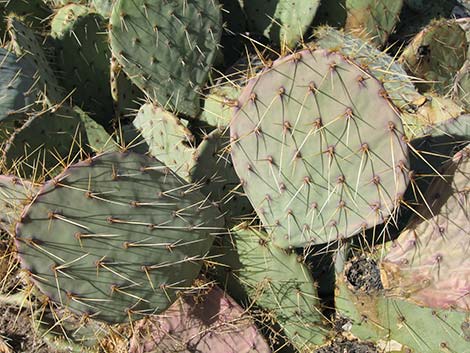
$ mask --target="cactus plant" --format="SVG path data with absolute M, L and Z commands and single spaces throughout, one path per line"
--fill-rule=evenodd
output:
M 172 109 L 190 116 L 196 116 L 200 109 L 200 90 L 207 80 L 209 71 L 215 58 L 222 30 L 220 8 L 216 1 L 195 0 L 180 2 L 157 1 L 152 3 L 143 0 L 133 1 L 118 0 L 114 6 L 110 21 L 110 32 L 111 46 L 113 53 L 131 80 L 153 100 L 164 106 L 168 104 Z
M 36 198 L 25 210 L 17 226 L 15 239 L 21 264 L 38 288 L 52 301 L 82 315 L 109 322 L 120 322 L 146 314 L 161 312 L 172 304 L 178 291 L 188 287 L 199 272 L 201 264 L 212 242 L 210 234 L 220 226 L 217 211 L 205 202 L 205 198 L 181 179 L 168 172 L 167 167 L 153 159 L 130 152 L 114 152 L 100 155 L 69 167 L 60 175 L 45 184 Z
M 383 223 L 386 217 L 394 215 L 396 206 L 407 185 L 407 179 L 402 170 L 407 163 L 407 147 L 402 139 L 403 133 L 400 118 L 378 81 L 342 56 L 323 50 L 314 51 L 304 50 L 276 61 L 273 66 L 253 79 L 242 91 L 231 125 L 232 159 L 245 191 L 262 222 L 276 245 L 286 248 L 329 242 L 356 234 L 362 230 Z
M 294 1 L 280 0 L 271 1 L 267 0 L 259 1 L 245 1 L 243 9 L 247 15 L 249 27 L 271 39 L 277 45 L 285 45 L 292 48 L 303 39 L 303 37 L 314 18 L 320 1 L 306 1 L 298 0 Z
M 177 117 L 153 104 L 149 103 L 143 105 L 140 109 L 133 123 L 136 128 L 141 132 L 142 136 L 149 146 L 149 151 L 152 156 L 162 161 L 170 168 L 181 177 L 186 180 L 190 181 L 190 171 L 195 163 L 195 139 L 190 130 L 185 127 Z
M 345 29 L 349 31 L 353 31 L 357 36 L 368 40 L 377 47 L 381 47 L 387 40 L 390 34 L 393 30 L 398 21 L 399 15 L 403 4 L 403 0 L 346 0 L 345 4 L 347 13 Z
M 247 306 L 257 305 L 274 317 L 294 346 L 301 351 L 310 351 L 327 340 L 328 332 L 323 323 L 324 318 L 320 310 L 316 286 L 306 266 L 299 262 L 298 257 L 274 246 L 266 233 L 245 226 L 245 230 L 242 225 L 236 228 L 222 240 L 222 244 L 212 250 L 213 255 L 220 266 L 217 276 L 222 285 L 237 298 L 243 299 L 244 295 L 248 296 Z

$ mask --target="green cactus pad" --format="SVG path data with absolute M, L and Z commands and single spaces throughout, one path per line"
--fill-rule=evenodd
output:
M 93 8 L 98 13 L 102 16 L 106 18 L 109 18 L 111 14 L 113 6 L 113 0 L 91 0 L 90 3 Z
M 14 169 L 18 175 L 28 178 L 39 178 L 44 175 L 57 173 L 57 168 L 71 162 L 79 152 L 81 147 L 87 145 L 87 137 L 80 118 L 72 109 L 64 106 L 53 112 L 49 111 L 38 113 L 34 115 L 19 129 L 13 133 L 7 142 L 3 150 L 3 163 L 7 170 Z
M 340 55 L 323 50 L 313 51 L 305 50 L 280 59 L 250 82 L 243 90 L 231 124 L 232 159 L 245 191 L 266 229 L 276 245 L 285 248 L 329 242 L 356 234 L 365 228 L 372 228 L 394 214 L 396 205 L 404 192 L 408 181 L 405 175 L 408 153 L 404 142 L 400 117 L 377 80 Z
M 61 73 L 61 78 L 60 82 L 67 92 L 73 92 L 72 97 L 75 104 L 92 113 L 91 117 L 103 124 L 108 124 L 114 117 L 113 102 L 109 86 L 110 78 L 110 53 L 108 46 L 105 21 L 103 17 L 94 13 L 82 13 L 78 10 L 73 9 L 79 6 L 73 4 L 59 10 L 56 15 L 57 19 L 53 19 L 51 36 L 55 39 L 56 55 L 56 61 Z M 70 20 L 61 29 L 55 22 L 63 23 L 64 16 Z M 57 33 L 53 28 L 58 28 Z
M 195 117 L 200 109 L 200 90 L 205 83 L 217 52 L 222 30 L 222 18 L 219 6 L 215 0 L 166 1 L 118 0 L 114 6 L 110 21 L 111 50 L 131 80 L 151 98 L 163 106 L 169 105 L 170 109 Z
M 347 17 L 345 27 L 346 31 L 352 31 L 358 36 L 368 40 L 377 47 L 379 47 L 386 43 L 389 36 L 392 32 L 399 19 L 399 15 L 403 4 L 403 0 L 346 0 L 345 4 L 347 12 Z
M 190 130 L 186 128 L 176 116 L 152 104 L 148 103 L 143 105 L 140 109 L 133 123 L 147 143 L 149 147 L 149 153 L 154 157 L 161 161 L 185 180 L 190 180 L 189 174 L 191 169 L 196 161 L 194 155 L 196 151 L 194 146 L 195 139 Z
M 46 26 L 48 17 L 51 15 L 51 9 L 44 4 L 44 0 L 1 0 L 0 7 L 4 7 L 4 12 L 8 15 L 12 13 L 22 18 L 25 24 L 30 27 L 37 28 L 45 28 Z
M 301 40 L 314 19 L 320 1 L 316 0 L 305 1 L 305 0 L 260 0 L 256 1 L 244 1 L 244 9 L 248 19 L 248 25 L 255 31 L 261 33 L 272 40 L 276 45 L 284 44 L 292 48 Z
M 87 139 L 88 143 L 88 147 L 93 151 L 97 153 L 116 151 L 119 151 L 119 147 L 113 137 L 108 134 L 102 125 L 99 124 L 88 116 L 84 111 L 77 107 L 74 107 L 73 110 L 79 115 L 86 134 Z
M 337 281 L 337 288 L 335 300 L 337 312 L 341 322 L 346 329 L 347 334 L 351 334 L 360 339 L 378 342 L 392 352 L 426 353 L 449 352 L 469 353 L 470 329 L 470 321 L 467 313 L 453 310 L 436 309 L 419 306 L 399 298 L 388 298 L 380 291 L 367 293 L 352 289 L 351 285 L 344 272 L 339 274 Z M 373 257 L 379 257 L 380 249 Z M 362 278 L 367 281 L 371 278 L 367 276 Z M 368 272 L 358 272 L 363 275 Z
M 421 90 L 433 89 L 442 94 L 446 94 L 451 90 L 454 77 L 465 62 L 468 48 L 465 32 L 456 21 L 450 21 L 443 20 L 439 21 L 435 21 L 425 28 L 418 34 L 417 34 L 403 52 L 400 59 L 407 71 L 414 76 L 424 79 L 428 83 L 420 83 L 416 86 Z
M 33 184 L 25 180 L 22 180 L 17 177 L 13 176 L 0 175 L 0 228 L 6 232 L 13 233 L 13 228 L 16 222 L 20 220 L 22 211 L 26 204 L 30 203 L 37 189 Z
M 31 205 L 27 207 L 16 230 L 16 242 L 21 263 L 39 289 L 53 301 L 74 311 L 106 322 L 123 322 L 145 314 L 158 313 L 166 309 L 175 300 L 177 292 L 188 288 L 200 270 L 201 263 L 212 243 L 211 232 L 215 232 L 220 225 L 217 211 L 205 202 L 205 198 L 197 191 L 170 172 L 166 166 L 151 158 L 130 152 L 118 153 L 103 154 L 71 166 L 56 178 L 46 183 Z
M 28 61 L 18 58 L 15 54 L 0 47 L 0 122 L 4 122 L 5 120 L 9 120 L 19 112 L 28 110 L 34 103 L 36 98 L 34 86 L 34 81 L 33 77 L 35 70 L 33 66 L 29 65 Z
M 434 308 L 468 310 L 470 306 L 470 259 L 468 252 L 470 220 L 467 213 L 470 208 L 470 144 L 454 156 L 453 161 L 444 173 L 444 180 L 437 177 L 426 192 L 427 199 L 424 205 L 416 210 L 417 215 L 411 222 L 407 229 L 402 233 L 381 262 L 381 276 L 387 296 L 402 297 L 418 305 Z
M 207 291 L 196 296 L 181 298 L 161 315 L 154 315 L 137 323 L 130 342 L 129 353 L 166 353 L 170 352 L 187 353 L 202 352 L 207 353 L 212 352 L 235 353 L 272 353 L 263 336 L 259 333 L 254 321 L 249 315 L 245 315 L 243 308 L 221 289 L 215 286 Z
M 381 82 L 386 90 L 389 97 L 396 107 L 404 111 L 415 112 L 417 108 L 425 99 L 422 95 L 418 93 L 411 80 L 402 66 L 391 57 L 384 52 L 380 51 L 371 45 L 358 38 L 356 38 L 348 34 L 330 27 L 323 26 L 317 29 L 314 34 L 316 39 L 315 44 L 321 48 L 333 51 L 337 51 L 345 56 L 350 58 L 371 72 L 371 74 Z
M 86 6 L 80 4 L 70 3 L 60 8 L 58 8 L 51 20 L 50 27 L 51 25 L 51 36 L 55 38 L 61 38 L 73 29 L 75 21 L 80 17 L 88 15 L 90 13 L 90 9 Z
M 222 264 L 218 276 L 229 292 L 239 297 L 243 291 L 249 296 L 250 305 L 255 304 L 271 314 L 276 322 L 281 326 L 288 338 L 299 351 L 308 352 L 318 345 L 325 343 L 329 331 L 323 326 L 323 317 L 319 308 L 319 301 L 316 286 L 307 267 L 298 261 L 296 254 L 287 252 L 274 246 L 269 242 L 267 234 L 253 229 L 239 229 L 226 236 L 221 246 L 214 247 L 213 254 L 223 255 L 215 257 L 218 263 Z
M 190 173 L 191 182 L 201 186 L 201 192 L 206 195 L 217 204 L 220 210 L 224 214 L 227 223 L 233 223 L 235 219 L 248 216 L 254 211 L 249 201 L 245 196 L 238 177 L 233 167 L 229 152 L 229 138 L 228 133 L 216 129 L 205 137 L 195 152 L 195 156 L 196 161 Z
M 28 61 L 30 66 L 35 67 L 36 71 L 33 77 L 35 81 L 39 81 L 36 84 L 39 90 L 41 90 L 47 98 L 50 104 L 55 104 L 60 102 L 65 96 L 63 90 L 60 86 L 54 73 L 48 61 L 42 45 L 39 41 L 34 31 L 19 20 L 17 17 L 12 16 L 8 18 L 8 31 L 10 35 L 13 49 L 17 55 Z

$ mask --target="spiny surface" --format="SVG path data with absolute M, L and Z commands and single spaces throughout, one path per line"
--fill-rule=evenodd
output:
M 222 18 L 220 9 L 216 0 L 198 0 L 172 1 L 160 0 L 151 2 L 144 0 L 118 0 L 114 6 L 110 21 L 111 28 L 110 32 L 111 46 L 113 53 L 131 80 L 151 98 L 164 107 L 167 103 L 174 110 L 195 117 L 200 109 L 199 96 L 201 88 L 206 82 L 211 66 L 214 61 L 222 31 Z
M 407 179 L 403 172 L 407 162 L 407 145 L 402 141 L 403 134 L 399 115 L 385 96 L 383 88 L 377 80 L 340 55 L 321 50 L 313 52 L 306 50 L 275 61 L 272 68 L 262 73 L 248 84 L 241 95 L 231 124 L 232 160 L 247 195 L 275 244 L 284 248 L 302 246 L 314 243 L 323 243 L 350 236 L 384 222 L 386 217 L 394 215 L 396 205 L 407 185 Z
M 444 179 L 436 178 L 426 193 L 427 198 L 424 205 L 415 211 L 419 214 L 399 237 L 381 263 L 382 278 L 387 295 L 403 297 L 419 305 L 428 307 L 449 309 L 451 307 L 466 311 L 470 310 L 470 219 L 468 213 L 470 206 L 470 145 L 454 155 L 454 160 L 444 173 Z
M 248 306 L 257 305 L 266 311 L 282 328 L 288 338 L 300 352 L 309 352 L 314 347 L 325 342 L 328 331 L 322 324 L 323 317 L 319 308 L 319 302 L 316 285 L 307 267 L 300 262 L 296 254 L 287 252 L 274 246 L 268 239 L 267 234 L 253 229 L 240 229 L 232 232 L 223 239 L 221 246 L 214 246 L 212 250 L 217 262 L 221 264 L 218 275 L 224 286 L 236 297 L 242 296 L 244 291 L 248 296 Z M 247 300 L 243 297 L 238 299 Z
M 184 126 L 178 117 L 167 111 L 153 104 L 149 103 L 141 106 L 137 115 L 133 123 L 147 143 L 149 147 L 149 153 L 154 157 L 161 161 L 181 177 L 186 180 L 190 180 L 189 174 L 191 169 L 196 162 L 194 157 L 196 150 L 194 146 L 195 139 L 191 131 Z
M 26 209 L 16 231 L 16 242 L 22 267 L 31 274 L 31 278 L 38 288 L 53 301 L 74 311 L 106 322 L 122 322 L 143 314 L 158 313 L 166 309 L 175 300 L 177 292 L 190 286 L 200 269 L 200 262 L 213 242 L 210 233 L 219 228 L 218 212 L 205 202 L 205 198 L 191 186 L 169 172 L 168 168 L 152 158 L 130 152 L 104 154 L 71 166 L 56 178 L 46 183 L 31 205 Z
M 244 2 L 244 9 L 247 16 L 249 26 L 255 31 L 263 34 L 272 40 L 275 44 L 280 45 L 285 44 L 289 47 L 293 47 L 304 38 L 302 37 L 311 24 L 315 16 L 317 9 L 320 4 L 319 0 L 258 0 L 256 1 L 248 1 Z
M 382 46 L 387 40 L 389 36 L 392 32 L 399 19 L 399 15 L 403 4 L 403 0 L 346 0 L 345 3 L 347 14 L 345 29 L 353 32 L 358 36 L 368 40 L 373 44 L 378 47 Z
M 249 315 L 244 315 L 244 309 L 219 287 L 213 287 L 206 293 L 196 293 L 193 297 L 189 296 L 181 298 L 162 314 L 151 316 L 137 323 L 130 344 L 129 353 L 157 353 L 178 352 L 182 353 L 201 352 L 207 353 L 212 352 L 237 353 L 271 353 L 270 349 Z

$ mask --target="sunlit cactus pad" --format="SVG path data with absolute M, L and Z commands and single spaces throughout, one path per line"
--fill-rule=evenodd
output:
M 52 300 L 65 306 L 74 311 L 108 322 L 122 322 L 141 314 L 158 313 L 166 309 L 175 300 L 178 290 L 189 287 L 199 272 L 201 262 L 213 242 L 210 233 L 215 232 L 218 226 L 218 214 L 214 207 L 206 204 L 204 197 L 190 185 L 170 173 L 169 169 L 154 159 L 131 152 L 125 153 L 116 152 L 101 155 L 71 166 L 56 178 L 46 183 L 34 201 L 25 211 L 16 231 L 16 241 L 22 266 L 27 271 L 40 290 Z
M 315 51 L 304 50 L 280 59 L 250 82 L 242 92 L 231 124 L 232 160 L 246 193 L 275 244 L 284 248 L 304 246 L 315 243 L 323 243 L 350 236 L 384 222 L 393 215 L 407 184 L 406 174 L 408 154 L 399 116 L 384 92 L 382 85 L 366 72 L 340 55 L 321 50 Z

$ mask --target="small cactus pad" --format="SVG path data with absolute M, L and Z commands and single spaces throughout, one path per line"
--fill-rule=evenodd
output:
M 453 161 L 444 174 L 444 179 L 436 178 L 427 191 L 427 199 L 424 205 L 415 211 L 419 214 L 399 237 L 381 262 L 382 279 L 387 295 L 403 297 L 419 305 L 434 308 L 459 308 L 464 311 L 470 309 L 470 264 L 469 247 L 470 237 L 469 233 L 470 221 L 468 214 L 470 207 L 470 144 L 454 156 Z
M 316 285 L 307 267 L 300 261 L 297 255 L 276 247 L 269 241 L 266 233 L 249 228 L 234 230 L 222 240 L 222 245 L 213 248 L 218 263 L 223 264 L 218 272 L 218 277 L 225 287 L 236 296 L 242 296 L 243 290 L 248 296 L 248 305 L 255 303 L 272 317 L 282 328 L 288 338 L 299 351 L 310 352 L 314 346 L 324 344 L 329 331 L 322 325 L 323 317 L 320 310 Z
M 243 90 L 231 124 L 232 160 L 245 192 L 275 244 L 283 248 L 328 242 L 353 235 L 364 229 L 383 223 L 388 216 L 393 216 L 408 181 L 402 170 L 407 166 L 408 151 L 404 142 L 400 118 L 378 81 L 341 55 L 322 50 L 314 51 L 304 50 L 280 59 L 250 82 Z
M 443 94 L 447 94 L 452 87 L 453 79 L 456 74 L 465 62 L 467 53 L 467 42 L 465 32 L 461 28 L 457 22 L 441 20 L 432 23 L 415 36 L 409 45 L 403 52 L 400 58 L 404 66 L 412 75 L 423 79 L 428 82 L 418 84 L 418 89 L 425 90 L 432 88 Z
M 222 30 L 222 18 L 220 9 L 216 0 L 206 0 L 174 1 L 118 0 L 114 6 L 110 21 L 111 48 L 117 59 L 133 82 L 151 98 L 163 106 L 168 103 L 172 109 L 190 116 L 196 116 L 200 109 L 200 90 L 207 80 L 208 74 L 217 52 Z
M 191 131 L 184 126 L 178 117 L 164 110 L 153 104 L 150 103 L 142 105 L 133 123 L 136 128 L 140 131 L 142 136 L 149 146 L 149 151 L 151 155 L 161 161 L 184 179 L 189 181 L 189 173 L 195 162 L 194 154 L 196 150 L 194 147 L 195 139 Z
M 244 315 L 244 311 L 231 297 L 218 287 L 213 287 L 206 293 L 201 293 L 194 297 L 187 296 L 178 300 L 168 309 L 160 315 L 154 315 L 142 320 L 135 325 L 134 331 L 130 344 L 129 353 L 166 353 L 170 352 L 189 353 L 193 352 L 208 353 L 214 352 L 233 353 L 272 353 L 263 337 L 258 331 L 253 321 L 248 315 Z
M 170 172 L 166 167 L 154 159 L 130 152 L 113 152 L 100 155 L 69 167 L 61 175 L 46 183 L 31 205 L 27 207 L 16 230 L 16 242 L 22 267 L 28 272 L 39 289 L 52 300 L 76 312 L 109 322 L 123 322 L 141 315 L 161 312 L 172 304 L 178 291 L 189 287 L 200 270 L 202 260 L 212 244 L 210 233 L 219 228 L 218 213 L 212 206 L 206 204 L 204 196 Z
M 345 27 L 346 30 L 355 32 L 357 36 L 367 39 L 373 44 L 379 47 L 385 43 L 398 21 L 400 12 L 403 5 L 403 0 L 346 0 L 345 4 L 347 12 L 347 17 Z
M 257 0 L 255 1 L 244 1 L 244 8 L 246 15 L 247 13 L 249 27 L 271 39 L 276 45 L 285 44 L 289 47 L 293 47 L 304 38 L 303 36 L 311 24 L 315 16 L 317 9 L 320 4 L 320 0 L 311 0 L 307 1 L 303 0 Z

